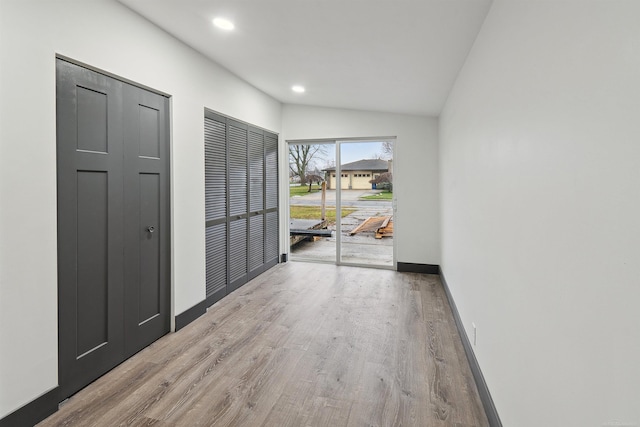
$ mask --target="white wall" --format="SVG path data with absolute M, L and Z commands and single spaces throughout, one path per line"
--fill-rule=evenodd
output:
M 107 0 L 46 1 L 26 0 L 0 0 L 0 121 L 0 418 L 57 385 L 57 317 L 55 115 L 55 54 L 61 54 L 172 95 L 172 197 L 174 313 L 179 314 L 205 298 L 203 113 L 206 107 L 276 132 L 280 131 L 282 105 L 196 53 L 115 1 Z
M 394 193 L 398 201 L 394 234 L 397 246 L 397 262 L 429 264 L 439 264 L 440 260 L 438 173 L 438 126 L 436 118 L 374 112 L 303 106 L 284 104 L 282 115 L 283 119 L 281 140 L 287 140 L 396 136 L 394 164 Z M 288 152 L 283 143 L 280 156 L 282 170 L 288 170 Z M 283 197 L 281 208 L 284 212 L 287 208 L 287 200 Z M 288 249 L 288 241 L 281 241 L 281 248 Z M 288 189 L 285 185 L 282 189 L 283 194 L 288 194 Z M 288 223 L 282 222 L 282 228 L 288 229 Z
M 472 321 L 478 326 L 475 351 L 505 427 L 640 425 L 640 1 L 509 1 L 495 0 L 478 38 L 450 96 L 440 121 L 443 269 L 469 335 Z

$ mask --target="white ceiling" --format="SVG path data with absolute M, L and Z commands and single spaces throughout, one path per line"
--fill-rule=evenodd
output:
M 438 116 L 451 88 L 490 7 L 491 0 L 118 0 L 168 32 L 251 84 L 284 103 Z M 231 32 L 224 32 L 211 25 L 212 18 L 221 15 L 231 19 L 237 27 Z M 295 83 L 306 87 L 305 94 L 296 94 L 290 90 Z

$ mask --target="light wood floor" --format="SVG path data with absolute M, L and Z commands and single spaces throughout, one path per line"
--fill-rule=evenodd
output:
M 206 314 L 180 331 L 167 335 L 72 397 L 60 410 L 39 425 L 43 426 L 117 426 L 121 425 L 198 426 L 488 426 L 441 283 L 437 276 L 289 261 L 274 268 L 212 306 Z

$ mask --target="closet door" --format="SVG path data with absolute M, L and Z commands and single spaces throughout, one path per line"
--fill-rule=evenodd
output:
M 249 193 L 249 226 L 248 245 L 249 249 L 248 270 L 248 280 L 252 279 L 264 271 L 264 235 L 265 229 L 264 194 L 265 190 L 264 183 L 265 164 L 264 157 L 264 139 L 262 130 L 253 128 L 249 128 L 249 180 L 250 184 Z
M 229 272 L 229 287 L 227 291 L 231 292 L 247 282 L 247 268 L 248 196 L 247 146 L 248 136 L 247 125 L 229 120 L 227 124 L 227 133 L 229 192 L 229 248 L 228 252 Z
M 279 221 L 278 202 L 279 198 L 278 189 L 278 140 L 277 135 L 265 132 L 264 138 L 265 152 L 265 235 L 264 243 L 265 245 L 265 269 L 270 268 L 278 263 L 279 259 Z
M 123 280 L 123 190 L 122 99 L 123 83 L 63 61 L 57 60 L 57 181 L 58 203 L 58 302 L 59 324 L 59 380 L 62 396 L 69 396 L 113 367 L 122 359 L 124 351 Z
M 226 122 L 225 118 L 207 112 L 205 119 L 205 174 L 206 234 L 206 292 L 207 306 L 211 305 L 226 295 L 228 278 L 227 269 L 227 243 L 228 239 L 227 208 L 228 193 L 227 188 Z
M 278 262 L 278 248 L 277 135 L 265 131 L 210 112 L 205 111 L 205 174 L 207 281 L 206 288 L 207 302 L 209 306 Z
M 150 344 L 170 330 L 170 295 L 169 268 L 170 264 L 169 199 L 168 123 L 168 98 L 130 85 L 125 86 L 123 112 L 126 119 L 124 125 L 124 222 L 125 238 L 124 242 L 125 314 L 125 348 L 128 357 Z
M 57 63 L 57 146 L 59 381 L 63 399 L 72 394 L 169 331 L 169 276 L 169 234 L 168 102 L 167 98 L 59 59 Z

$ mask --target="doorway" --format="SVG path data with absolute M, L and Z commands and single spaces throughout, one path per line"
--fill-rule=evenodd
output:
M 393 172 L 393 156 L 394 138 L 355 139 L 289 142 L 289 206 L 290 256 L 292 260 L 323 262 L 360 266 L 395 269 L 395 242 L 393 237 L 394 217 Z
M 66 398 L 168 332 L 170 328 L 169 114 L 169 101 L 167 97 L 58 58 L 56 64 L 58 235 L 59 378 L 61 398 Z

